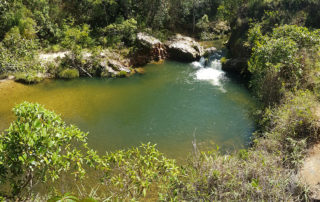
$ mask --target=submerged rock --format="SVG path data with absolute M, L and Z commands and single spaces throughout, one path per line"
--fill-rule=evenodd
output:
M 201 59 L 200 58 L 203 54 L 203 47 L 197 42 L 192 38 L 190 37 L 183 36 L 179 34 L 177 34 L 177 35 L 167 42 L 166 43 L 167 51 L 168 49 L 169 58 L 185 62 L 191 62 L 197 60 Z

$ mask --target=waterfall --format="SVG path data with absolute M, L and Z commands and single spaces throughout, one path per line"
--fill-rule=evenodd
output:
M 221 52 L 217 52 L 212 55 L 207 59 L 203 57 L 198 61 L 192 63 L 192 66 L 197 70 L 195 73 L 195 79 L 198 80 L 206 81 L 210 82 L 213 86 L 217 86 L 222 92 L 226 92 L 226 91 L 223 87 L 223 82 L 226 78 L 225 73 L 222 69 L 222 65 L 220 61 L 220 60 L 222 56 L 222 52 L 220 51 Z

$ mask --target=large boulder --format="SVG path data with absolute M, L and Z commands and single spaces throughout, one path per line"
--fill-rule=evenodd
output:
M 132 73 L 132 70 L 130 64 L 130 60 L 126 58 L 121 57 L 121 55 L 115 52 L 108 50 L 103 50 L 105 51 L 101 52 L 100 56 L 102 59 L 100 63 L 101 68 L 101 72 L 100 76 L 103 77 L 121 77 L 121 74 L 125 74 L 124 73 L 128 75 Z
M 168 51 L 169 58 L 176 60 L 187 62 L 191 62 L 200 59 L 200 58 L 203 54 L 203 47 L 197 42 L 193 39 L 189 37 L 183 36 L 179 34 L 178 34 L 170 40 L 166 42 L 167 51 Z
M 138 33 L 137 36 L 137 45 L 138 49 L 133 56 L 131 60 L 131 64 L 134 66 L 142 66 L 152 61 L 158 61 L 166 58 L 166 51 L 164 46 L 161 41 L 152 36 L 151 36 L 146 33 Z
M 208 57 L 213 54 L 217 52 L 217 48 L 213 47 L 211 47 L 206 49 L 205 48 L 203 56 L 206 57 Z
M 222 70 L 223 70 L 229 73 L 240 74 L 247 74 L 248 72 L 247 68 L 248 66 L 247 58 L 231 58 L 233 59 L 229 59 L 224 63 L 222 65 Z
M 145 33 L 138 33 L 137 36 L 137 42 L 143 47 L 149 49 L 151 49 L 157 46 L 162 45 L 161 41 L 152 36 L 149 35 Z

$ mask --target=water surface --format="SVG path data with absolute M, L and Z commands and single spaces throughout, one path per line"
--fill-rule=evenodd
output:
M 221 147 L 229 149 L 238 149 L 246 146 L 254 129 L 253 122 L 249 116 L 249 111 L 254 106 L 254 102 L 245 88 L 241 84 L 226 76 L 220 67 L 220 63 L 214 57 L 208 68 L 203 66 L 204 61 L 189 64 L 167 61 L 162 64 L 153 64 L 147 65 L 145 74 L 122 79 L 79 79 L 70 81 L 56 80 L 46 81 L 37 85 L 27 86 L 10 81 L 0 83 L 0 130 L 4 130 L 14 118 L 11 110 L 14 105 L 24 101 L 37 102 L 61 115 L 66 122 L 77 125 L 81 130 L 89 132 L 89 144 L 101 152 L 108 150 L 122 149 L 148 142 L 156 143 L 159 149 L 170 157 L 183 158 L 192 150 L 192 140 L 196 139 L 200 148 L 207 149 L 217 144 Z

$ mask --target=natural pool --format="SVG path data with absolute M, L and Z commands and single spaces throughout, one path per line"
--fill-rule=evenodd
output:
M 37 102 L 61 115 L 66 122 L 74 124 L 84 131 L 89 131 L 89 144 L 101 152 L 108 150 L 122 149 L 148 142 L 156 143 L 159 149 L 170 157 L 185 159 L 186 154 L 192 152 L 192 141 L 196 138 L 198 145 L 201 149 L 209 149 L 216 144 L 225 149 L 239 149 L 247 146 L 254 128 L 253 122 L 250 118 L 249 112 L 256 105 L 244 86 L 224 74 L 220 69 L 220 64 L 214 57 L 206 69 L 203 65 L 204 61 L 189 64 L 167 61 L 162 64 L 150 64 L 145 67 L 146 74 L 122 79 L 79 79 L 70 81 L 56 80 L 49 80 L 37 85 L 27 86 L 10 81 L 0 82 L 0 130 L 4 130 L 14 118 L 11 110 L 14 105 L 24 101 Z

